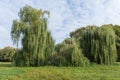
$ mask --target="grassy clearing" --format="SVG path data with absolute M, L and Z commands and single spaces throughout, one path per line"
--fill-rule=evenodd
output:
M 120 80 L 120 63 L 116 63 L 116 65 L 112 66 L 97 65 L 93 65 L 85 67 L 55 67 L 51 66 L 39 67 L 11 67 L 10 63 L 2 63 L 1 61 L 0 66 L 0 80 Z

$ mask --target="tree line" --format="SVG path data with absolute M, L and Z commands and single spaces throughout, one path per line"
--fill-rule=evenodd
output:
M 48 11 L 46 11 L 35 9 L 30 6 L 26 6 L 21 9 L 20 10 L 19 15 L 19 19 L 13 21 L 11 32 L 11 36 L 13 43 L 17 45 L 18 46 L 19 41 L 21 41 L 22 47 L 21 49 L 17 49 L 14 54 L 11 61 L 13 66 L 43 66 L 47 65 L 58 66 L 86 66 L 92 63 L 107 65 L 113 65 L 116 61 L 120 61 L 120 26 L 118 25 L 114 25 L 110 24 L 99 26 L 91 25 L 84 27 L 78 29 L 70 33 L 70 38 L 66 38 L 63 42 L 60 43 L 55 45 L 55 42 L 52 36 L 50 31 L 48 29 L 48 22 L 50 14 Z
M 2 49 L 0 49 L 0 62 L 11 62 L 15 53 L 16 53 L 18 49 L 17 48 L 13 48 L 13 47 L 8 46 Z

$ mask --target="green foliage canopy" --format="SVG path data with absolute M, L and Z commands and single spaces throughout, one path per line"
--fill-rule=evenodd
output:
M 83 32 L 82 35 L 79 36 L 82 37 L 78 40 L 81 42 L 79 42 L 81 47 L 82 47 L 84 55 L 92 62 L 98 63 L 101 64 L 105 64 L 107 65 L 114 64 L 114 61 L 115 63 L 117 58 L 116 49 L 115 34 L 111 26 L 109 25 L 104 25 L 100 27 L 94 26 L 88 26 L 81 32 Z
M 13 41 L 13 43 L 18 45 L 20 39 L 22 43 L 22 49 L 15 54 L 13 61 L 13 65 L 18 66 L 41 66 L 47 64 L 46 62 L 48 62 L 45 60 L 49 60 L 48 57 L 53 54 L 52 53 L 54 49 L 54 41 L 52 37 L 50 32 L 49 32 L 47 28 L 49 13 L 48 11 L 44 11 L 40 9 L 40 10 L 35 9 L 30 6 L 26 6 L 22 8 L 19 13 L 19 18 L 20 16 L 19 20 L 14 20 L 13 23 L 11 33 L 11 37 Z M 48 17 L 44 17 L 47 15 L 48 15 Z
M 0 61 L 3 62 L 11 62 L 14 55 L 17 51 L 17 49 L 9 46 L 7 47 L 6 47 L 0 50 Z
M 114 25 L 113 28 L 115 32 L 116 36 L 116 46 L 117 50 L 118 60 L 116 61 L 120 61 L 120 26 L 118 25 Z
M 56 45 L 55 49 L 56 53 L 55 55 L 54 53 L 53 63 L 52 64 L 59 66 L 84 66 L 89 64 L 89 60 L 85 57 L 84 56 L 82 53 L 82 51 L 83 50 L 79 49 L 79 47 L 73 38 L 69 38 L 65 39 L 62 43 Z

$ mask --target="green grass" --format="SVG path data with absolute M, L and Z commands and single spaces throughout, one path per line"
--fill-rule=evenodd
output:
M 55 67 L 51 66 L 39 67 L 11 67 L 10 63 L 0 62 L 0 80 L 120 80 L 120 63 L 116 63 L 116 65 L 110 66 L 99 65 L 95 65 L 95 64 L 90 66 L 84 67 Z

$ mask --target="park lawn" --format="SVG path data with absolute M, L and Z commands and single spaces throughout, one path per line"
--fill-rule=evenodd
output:
M 6 62 L 0 62 L 0 80 L 120 80 L 120 63 L 116 63 L 116 64 L 111 66 L 99 65 L 93 64 L 89 66 L 83 67 L 55 67 L 51 66 L 37 67 L 12 67 L 10 63 Z

